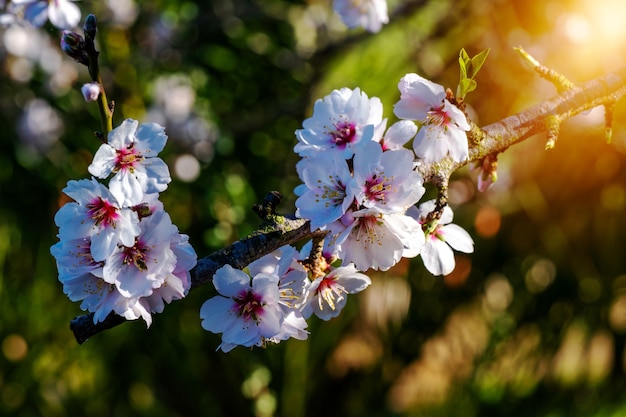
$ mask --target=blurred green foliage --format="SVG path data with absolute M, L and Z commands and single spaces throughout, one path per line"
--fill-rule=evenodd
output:
M 626 259 L 622 250 L 626 224 L 626 130 L 623 104 L 616 107 L 613 145 L 603 143 L 602 117 L 596 112 L 565 124 L 555 150 L 543 152 L 543 137 L 524 142 L 500 157 L 499 181 L 489 193 L 477 195 L 472 175 L 462 170 L 450 185 L 456 220 L 476 238 L 475 254 L 457 257 L 457 270 L 446 278 L 432 278 L 418 260 L 403 263 L 387 273 L 371 273 L 375 285 L 350 301 L 342 316 L 327 323 L 311 320 L 309 341 L 292 341 L 264 349 L 215 352 L 221 338 L 201 330 L 198 310 L 212 290 L 202 287 L 156 316 L 149 330 L 140 322 L 125 323 L 78 346 L 68 328 L 69 320 L 82 312 L 63 295 L 49 248 L 55 241 L 54 212 L 66 201 L 60 191 L 70 179 L 84 178 L 98 142 L 92 132 L 100 127 L 95 106 L 83 103 L 79 89 L 88 76 L 85 69 L 48 51 L 57 50 L 58 31 L 46 26 L 33 41 L 38 52 L 17 50 L 19 33 L 1 28 L 0 134 L 0 415 L 15 416 L 396 416 L 625 416 Z M 587 46 L 576 41 L 576 24 L 593 17 L 583 2 L 416 0 L 408 3 L 390 2 L 391 10 L 401 10 L 377 36 L 343 29 L 326 2 L 219 0 L 204 2 L 159 0 L 150 2 L 81 2 L 83 13 L 95 13 L 101 23 L 98 38 L 106 90 L 116 104 L 114 126 L 126 117 L 155 120 L 165 125 L 170 139 L 163 157 L 173 168 L 181 155 L 194 155 L 200 166 L 199 176 L 188 182 L 173 169 L 174 181 L 161 198 L 176 223 L 201 257 L 255 230 L 258 222 L 250 208 L 272 189 L 284 193 L 283 211 L 294 211 L 292 190 L 298 183 L 293 133 L 310 114 L 313 101 L 335 88 L 359 86 L 371 96 L 380 96 L 391 122 L 399 77 L 414 71 L 454 89 L 458 80 L 458 53 L 464 47 L 470 55 L 492 48 L 468 102 L 478 124 L 490 123 L 553 95 L 553 89 L 524 68 L 511 47 L 521 44 L 543 62 L 579 82 L 626 63 L 621 37 Z M 598 10 L 618 7 L 615 2 L 594 2 Z

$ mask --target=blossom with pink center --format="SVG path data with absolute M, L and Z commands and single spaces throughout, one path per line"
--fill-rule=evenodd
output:
M 406 209 L 419 201 L 425 191 L 421 175 L 413 170 L 413 153 L 409 150 L 403 149 L 383 151 L 379 143 L 373 141 L 364 145 L 354 157 L 354 179 L 351 184 L 356 200 L 360 206 L 368 208 L 375 208 L 384 213 L 404 213 Z
M 326 321 L 338 316 L 346 303 L 348 294 L 354 294 L 362 291 L 368 287 L 371 283 L 370 278 L 364 274 L 360 273 L 352 263 L 338 268 L 333 268 L 325 276 L 315 279 L 311 284 L 303 304 L 302 311 L 303 315 L 307 318 L 314 314 L 321 319 Z
M 384 24 L 389 22 L 387 3 L 386 0 L 334 0 L 333 7 L 335 11 L 340 17 L 346 26 L 350 28 L 362 27 L 368 31 L 374 33 L 379 32 Z
M 163 127 L 153 123 L 139 125 L 136 120 L 126 119 L 121 125 L 111 131 L 108 136 L 108 143 L 101 145 L 88 169 L 91 174 L 99 178 L 104 179 L 113 174 L 109 184 L 110 191 L 118 198 L 122 205 L 131 206 L 138 204 L 144 199 L 144 195 L 164 191 L 171 179 L 168 167 L 161 159 L 156 156 L 163 148 L 167 140 Z
M 75 27 L 79 24 L 81 16 L 80 9 L 69 0 L 12 0 L 11 3 L 16 6 L 20 6 L 24 7 L 24 18 L 31 24 L 36 27 L 42 27 L 48 19 L 56 27 L 60 29 L 69 29 Z
M 81 238 L 91 238 L 91 254 L 96 261 L 101 261 L 108 257 L 114 251 L 118 244 L 130 246 L 134 244 L 135 238 L 140 232 L 138 215 L 129 208 L 120 207 L 117 198 L 103 185 L 93 178 L 89 180 L 69 181 L 63 192 L 76 201 L 65 204 L 55 215 L 55 222 L 59 228 L 59 239 L 64 240 L 69 240 Z
M 365 271 L 370 268 L 378 270 L 387 270 L 393 266 L 403 257 L 416 257 L 424 243 L 424 237 L 418 222 L 414 219 L 401 213 L 384 214 L 375 209 L 364 209 L 353 212 L 347 212 L 340 221 L 335 222 L 330 225 L 332 245 L 335 249 L 338 256 L 345 262 L 353 262 L 358 270 Z
M 219 295 L 208 300 L 201 306 L 200 315 L 202 321 L 201 325 L 205 330 L 215 333 L 222 333 L 222 342 L 218 348 L 226 353 L 238 345 L 247 347 L 264 345 L 267 341 L 280 333 L 284 319 L 284 315 L 279 302 L 280 297 L 278 283 L 280 277 L 276 274 L 258 273 L 252 280 L 249 275 L 226 264 L 216 272 L 213 278 L 213 283 Z
M 142 220 L 140 224 L 142 230 L 131 246 L 119 245 L 107 259 L 103 269 L 103 279 L 110 284 L 114 284 L 119 292 L 125 297 L 129 298 L 150 296 L 156 288 L 160 288 L 175 270 L 177 259 L 172 248 L 172 241 L 178 240 L 178 229 L 173 225 L 169 216 L 165 211 L 157 211 Z
M 294 148 L 295 152 L 302 156 L 312 156 L 317 153 L 328 151 L 337 152 L 345 159 L 349 159 L 361 143 L 373 140 L 381 125 L 387 122 L 382 119 L 382 104 L 378 98 L 370 98 L 358 88 L 352 90 L 347 87 L 340 90 L 335 90 L 329 95 L 316 101 L 312 116 L 303 122 L 303 128 L 296 131 L 298 142 Z
M 275 343 L 292 338 L 304 341 L 308 336 L 306 329 L 308 325 L 301 312 L 300 307 L 310 283 L 307 272 L 298 260 L 300 254 L 293 246 L 287 245 L 249 264 L 247 269 L 252 277 L 262 273 L 275 274 L 279 276 L 278 286 L 279 290 L 279 303 L 284 315 L 284 319 L 278 334 L 266 340 Z
M 170 242 L 170 248 L 176 258 L 176 264 L 173 271 L 165 276 L 163 284 L 153 290 L 153 293 L 145 298 L 151 312 L 156 313 L 161 313 L 164 309 L 165 304 L 185 297 L 190 289 L 191 283 L 190 270 L 197 264 L 197 255 L 189 242 L 188 236 L 183 234 L 177 234 Z
M 61 241 L 51 247 L 51 253 L 56 259 L 59 278 L 65 292 L 72 301 L 82 301 L 81 308 L 94 313 L 94 323 L 104 320 L 112 312 L 129 320 L 143 318 L 149 327 L 152 319 L 151 314 L 163 312 L 164 304 L 185 297 L 190 287 L 190 269 L 195 266 L 197 257 L 186 236 L 177 233 L 177 229 L 170 222 L 167 213 L 160 211 L 154 211 L 140 222 L 142 229 L 140 234 L 130 247 L 118 244 L 115 251 L 104 261 L 96 261 L 92 255 L 92 240 L 88 237 Z M 154 201 L 152 207 L 159 207 Z
M 302 159 L 298 164 L 300 177 L 304 183 L 304 187 L 299 189 L 300 195 L 295 204 L 297 208 L 296 216 L 310 220 L 312 229 L 322 228 L 341 217 L 354 201 L 354 196 L 349 186 L 353 179 L 346 161 L 341 155 L 332 153 L 325 156 L 321 155 Z M 380 147 L 373 141 L 374 146 Z
M 416 216 L 421 225 L 425 235 L 426 241 L 420 253 L 425 266 L 433 275 L 448 275 L 454 270 L 455 262 L 454 254 L 452 249 L 466 253 L 473 253 L 473 241 L 470 235 L 463 229 L 459 226 L 451 223 L 453 219 L 453 213 L 449 206 L 445 207 L 440 218 L 432 221 L 428 224 L 427 215 L 435 209 L 435 200 L 430 200 L 420 205 Z
M 394 105 L 394 112 L 398 118 L 418 121 L 422 125 L 413 142 L 413 147 L 417 156 L 428 163 L 438 162 L 449 154 L 454 161 L 461 162 L 468 158 L 469 153 L 466 133 L 470 128 L 464 113 L 446 99 L 446 94 L 444 88 L 416 74 L 406 74 L 400 81 L 398 85 L 401 95 L 400 100 Z

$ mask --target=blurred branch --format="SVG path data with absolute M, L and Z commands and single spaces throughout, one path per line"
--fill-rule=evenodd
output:
M 626 94 L 626 66 L 616 71 L 565 91 L 546 101 L 519 113 L 482 128 L 473 125 L 468 135 L 470 146 L 469 160 L 457 163 L 448 158 L 434 164 L 425 164 L 418 168 L 426 181 L 441 186 L 446 185 L 448 179 L 453 172 L 470 162 L 479 160 L 488 155 L 503 152 L 511 146 L 537 133 L 547 131 L 549 118 L 567 119 L 597 106 L 611 104 Z M 214 273 L 220 268 L 227 264 L 242 270 L 251 262 L 283 246 L 320 235 L 321 231 L 311 231 L 309 222 L 295 217 L 276 214 L 275 209 L 280 199 L 279 193 L 270 193 L 261 205 L 255 206 L 255 210 L 264 221 L 258 231 L 198 261 L 196 267 L 191 270 L 191 290 L 211 281 Z M 112 313 L 103 322 L 93 323 L 93 314 L 82 315 L 72 320 L 70 326 L 79 344 L 98 333 L 116 326 L 127 320 Z

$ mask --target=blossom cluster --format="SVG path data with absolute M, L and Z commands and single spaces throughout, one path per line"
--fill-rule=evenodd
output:
M 410 210 L 424 195 L 423 179 L 416 169 L 417 164 L 437 162 L 448 156 L 458 162 L 468 158 L 468 145 L 465 132 L 470 129 L 464 113 L 448 101 L 443 87 L 414 74 L 407 74 L 399 81 L 400 99 L 394 106 L 394 112 L 401 120 L 386 129 L 387 120 L 382 117 L 382 104 L 378 98 L 370 98 L 358 88 L 337 90 L 315 103 L 312 117 L 303 122 L 303 129 L 295 131 L 298 141 L 294 149 L 302 158 L 296 167 L 303 184 L 297 188 L 296 215 L 311 221 L 311 227 L 329 231 L 328 250 L 345 262 L 353 262 L 359 270 L 375 269 L 388 270 L 403 257 L 414 257 L 421 254 L 427 269 L 434 274 L 448 274 L 454 269 L 454 260 L 441 245 L 432 245 L 432 237 L 463 251 L 472 252 L 472 240 L 466 232 L 448 236 L 440 226 L 452 220 L 451 209 L 446 208 L 446 216 L 428 216 L 427 207 L 434 206 L 433 202 L 423 203 L 418 211 Z M 413 152 L 403 146 L 413 139 Z
M 163 148 L 167 139 L 163 128 L 155 123 L 139 124 L 136 120 L 128 119 L 109 133 L 107 142 L 101 145 L 88 169 L 94 178 L 69 181 L 63 192 L 74 201 L 63 205 L 54 217 L 59 230 L 59 242 L 50 248 L 56 260 L 59 276 L 64 291 L 72 301 L 81 301 L 81 308 L 94 313 L 94 323 L 102 321 L 112 312 L 131 320 L 141 318 L 151 325 L 151 313 L 161 313 L 165 304 L 185 296 L 190 286 L 190 269 L 195 266 L 197 257 L 186 235 L 180 234 L 159 200 L 159 193 L 165 190 L 171 180 L 168 167 L 157 155 Z M 96 179 L 106 179 L 111 176 L 107 187 Z
M 302 157 L 296 167 L 303 184 L 296 188 L 296 215 L 310 221 L 311 228 L 327 232 L 321 259 L 314 259 L 319 268 L 303 268 L 302 259 L 307 257 L 311 245 L 306 244 L 300 253 L 289 245 L 249 265 L 248 273 L 226 266 L 217 271 L 212 281 L 219 294 L 205 302 L 201 309 L 202 327 L 209 331 L 222 334 L 221 350 L 227 352 L 238 346 L 261 346 L 290 338 L 303 339 L 307 337 L 305 320 L 313 314 L 327 321 L 338 315 L 347 301 L 347 295 L 362 291 L 370 285 L 370 279 L 360 271 L 389 269 L 403 257 L 411 258 L 420 255 L 426 268 L 435 275 L 449 274 L 455 267 L 453 250 L 473 252 L 473 242 L 468 233 L 452 222 L 453 212 L 447 205 L 438 209 L 433 199 L 416 206 L 425 193 L 424 182 L 416 168 L 420 163 L 437 162 L 446 156 L 460 162 L 468 158 L 468 145 L 465 133 L 469 128 L 465 115 L 447 99 L 444 88 L 415 74 L 408 74 L 399 82 L 400 100 L 394 107 L 395 114 L 401 120 L 388 127 L 379 98 L 370 98 L 358 88 L 336 90 L 314 104 L 313 114 L 295 133 L 298 141 L 293 150 Z M 413 139 L 413 151 L 404 147 Z
M 338 315 L 346 303 L 348 294 L 352 294 L 362 291 L 371 284 L 369 277 L 357 271 L 356 267 L 351 264 L 339 267 L 334 267 L 324 259 L 323 274 L 311 281 L 308 273 L 301 263 L 302 256 L 294 247 L 287 245 L 251 263 L 245 272 L 227 265 L 219 269 L 213 277 L 213 283 L 219 295 L 209 299 L 202 305 L 200 313 L 203 328 L 214 333 L 222 333 L 222 342 L 217 349 L 227 352 L 239 345 L 248 347 L 255 346 L 264 346 L 269 343 L 275 343 L 292 338 L 304 341 L 308 336 L 306 319 L 314 315 L 324 320 L 328 320 Z

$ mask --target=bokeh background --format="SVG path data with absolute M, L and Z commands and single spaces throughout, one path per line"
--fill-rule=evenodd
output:
M 213 295 L 211 288 L 200 288 L 156 317 L 148 330 L 143 322 L 126 323 L 77 345 L 67 324 L 82 311 L 63 294 L 49 249 L 56 241 L 53 214 L 66 201 L 60 191 L 70 179 L 87 178 L 87 167 L 99 144 L 92 133 L 100 127 L 95 106 L 85 104 L 79 90 L 88 77 L 86 70 L 59 53 L 56 28 L 0 27 L 0 416 L 343 416 L 626 416 L 626 249 L 626 129 L 624 104 L 616 106 L 613 143 L 605 143 L 602 108 L 565 122 L 555 150 L 544 151 L 545 138 L 537 135 L 500 156 L 498 183 L 485 193 L 477 193 L 473 176 L 466 168 L 456 174 L 450 188 L 455 220 L 475 237 L 475 254 L 457 256 L 457 269 L 447 277 L 431 277 L 418 259 L 404 262 L 386 273 L 371 273 L 373 286 L 351 299 L 342 316 L 329 322 L 310 321 L 311 338 L 261 349 L 216 352 L 220 337 L 201 330 L 198 312 L 203 301 Z M 172 170 L 173 182 L 161 196 L 175 223 L 203 256 L 255 230 L 259 221 L 249 208 L 274 189 L 286 196 L 280 210 L 294 212 L 292 189 L 297 185 L 293 133 L 310 114 L 313 102 L 336 88 L 360 86 L 368 95 L 380 97 L 391 122 L 393 103 L 398 100 L 397 80 L 412 71 L 454 89 L 458 80 L 458 51 L 464 47 L 471 55 L 490 47 L 491 53 L 468 100 L 478 125 L 486 125 L 552 96 L 555 90 L 526 67 L 511 48 L 518 45 L 575 82 L 584 82 L 626 64 L 626 4 L 619 0 L 390 0 L 391 22 L 378 35 L 346 30 L 325 0 L 293 1 L 271 0 L 152 1 L 108 0 L 78 2 L 83 14 L 95 13 L 99 21 L 98 43 L 108 96 L 116 101 L 115 124 L 128 117 L 165 125 L 170 140 L 163 156 Z

